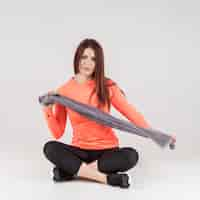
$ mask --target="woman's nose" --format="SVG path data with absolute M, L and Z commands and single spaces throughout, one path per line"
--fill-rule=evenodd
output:
M 87 64 L 91 64 L 91 61 L 88 59 L 87 61 L 86 59 L 84 63 Z

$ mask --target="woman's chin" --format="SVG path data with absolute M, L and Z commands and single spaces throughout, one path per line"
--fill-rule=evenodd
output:
M 81 74 L 86 77 L 91 77 L 93 75 L 91 73 L 87 72 L 82 72 Z

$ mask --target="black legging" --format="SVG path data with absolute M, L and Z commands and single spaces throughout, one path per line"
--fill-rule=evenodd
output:
M 47 159 L 55 165 L 63 170 L 66 174 L 71 175 L 76 175 L 79 170 L 81 163 L 84 162 L 89 163 L 93 161 L 97 160 L 98 171 L 108 174 L 118 172 L 123 172 L 130 169 L 135 166 L 138 161 L 139 156 L 137 151 L 133 148 L 129 147 L 118 147 L 107 149 L 95 150 L 87 149 L 81 149 L 81 148 L 66 144 L 56 141 L 48 141 L 44 146 L 43 150 L 45 155 Z

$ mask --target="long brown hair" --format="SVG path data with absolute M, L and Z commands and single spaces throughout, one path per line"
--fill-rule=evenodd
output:
M 105 77 L 104 72 L 104 58 L 103 49 L 99 43 L 94 39 L 85 39 L 81 41 L 76 50 L 74 58 L 74 72 L 75 74 L 79 73 L 79 64 L 81 57 L 83 53 L 86 48 L 92 48 L 94 51 L 96 59 L 95 68 L 95 69 L 92 75 L 92 79 L 94 79 L 96 84 L 96 86 L 92 92 L 90 96 L 90 99 L 95 92 L 96 92 L 98 99 L 98 108 L 100 108 L 100 106 L 104 106 L 107 102 L 108 109 L 110 110 L 110 104 L 109 92 L 108 87 L 117 84 L 109 78 Z M 120 89 L 123 94 L 125 95 L 125 93 Z

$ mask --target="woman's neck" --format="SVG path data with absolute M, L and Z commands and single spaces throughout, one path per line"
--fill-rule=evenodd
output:
M 75 80 L 79 82 L 80 83 L 85 83 L 83 82 L 93 79 L 91 77 L 87 77 L 79 73 L 75 75 Z

